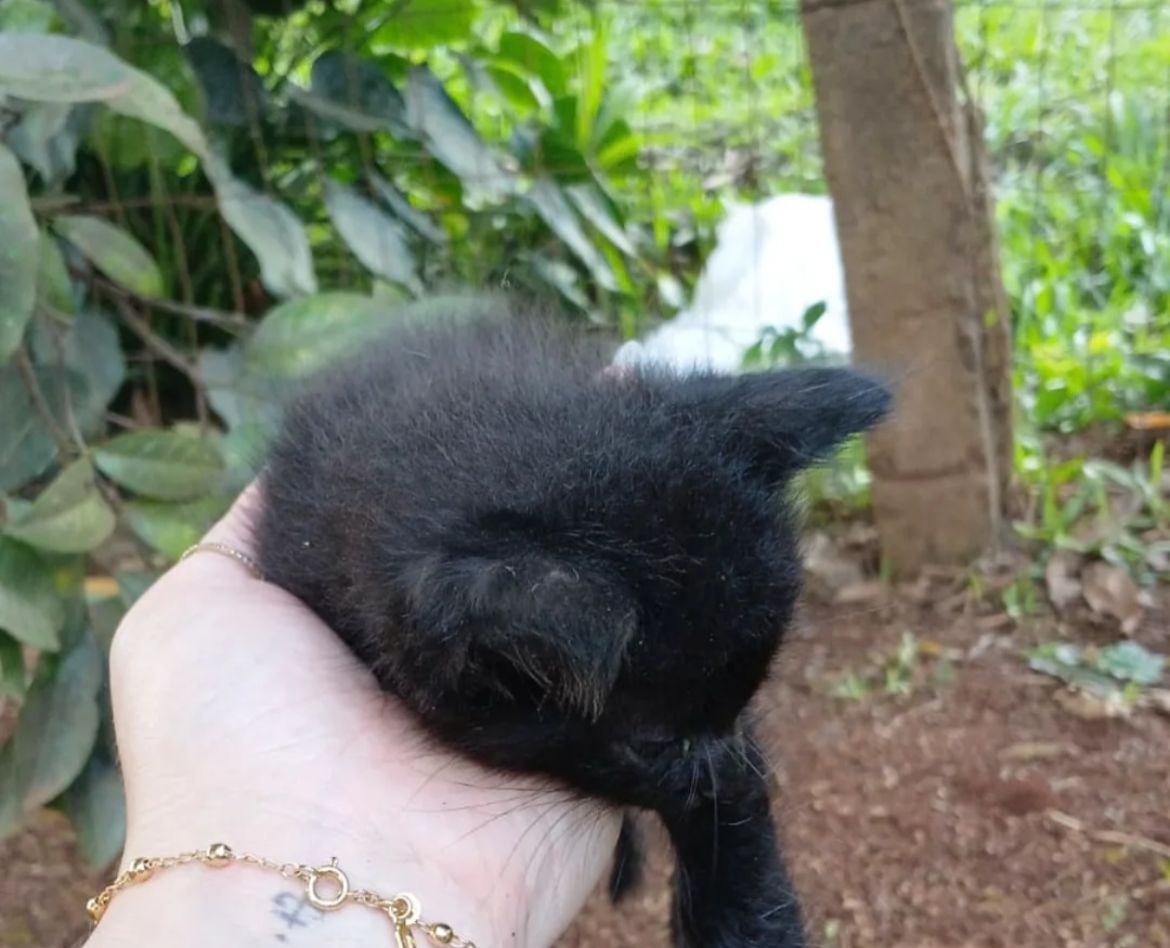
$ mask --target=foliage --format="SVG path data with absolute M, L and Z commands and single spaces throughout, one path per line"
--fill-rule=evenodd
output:
M 646 237 L 629 224 L 612 182 L 634 170 L 641 142 L 626 118 L 630 103 L 609 89 L 606 20 L 592 15 L 571 43 L 553 43 L 534 20 L 503 4 L 299 4 L 221 23 L 181 3 L 96 3 L 98 17 L 36 0 L 2 0 L 0 12 L 0 695 L 22 709 L 0 755 L 0 835 L 12 831 L 29 810 L 53 801 L 73 819 L 87 854 L 107 863 L 119 849 L 122 806 L 111 736 L 101 722 L 102 636 L 147 579 L 199 537 L 252 475 L 280 392 L 326 362 L 396 324 L 466 307 L 466 297 L 444 289 L 503 285 L 560 294 L 570 310 L 602 321 L 641 306 L 657 292 L 659 265 Z M 120 573 L 121 598 L 85 596 L 87 562 L 136 564 L 138 572 Z
M 1164 657 L 1147 649 L 1139 643 L 1126 640 L 1101 648 L 1085 648 L 1068 643 L 1047 643 L 1036 648 L 1029 654 L 1029 666 L 1034 670 L 1054 677 L 1103 699 L 1110 699 L 1116 696 L 1131 700 L 1139 694 L 1141 688 L 1156 685 L 1161 679 L 1166 662 Z

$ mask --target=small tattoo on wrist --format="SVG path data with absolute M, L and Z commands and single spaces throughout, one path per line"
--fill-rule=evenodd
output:
M 273 907 L 272 912 L 283 924 L 285 931 L 277 932 L 274 939 L 282 943 L 289 942 L 289 933 L 298 928 L 303 928 L 322 919 L 323 914 L 310 904 L 305 894 L 291 891 L 282 891 L 272 898 Z

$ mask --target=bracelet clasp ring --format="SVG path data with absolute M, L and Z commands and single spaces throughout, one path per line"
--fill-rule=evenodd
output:
M 338 867 L 336 857 L 329 865 L 310 869 L 307 873 L 306 888 L 306 896 L 311 905 L 316 909 L 324 912 L 336 910 L 348 899 L 350 892 L 350 885 L 347 875 Z M 323 876 L 329 877 L 335 881 L 338 891 L 331 897 L 322 896 L 317 890 L 317 884 Z

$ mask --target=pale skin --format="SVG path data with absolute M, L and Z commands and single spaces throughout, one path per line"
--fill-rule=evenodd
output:
M 118 630 L 110 656 L 114 715 L 128 798 L 128 838 L 122 868 L 137 856 L 166 856 L 219 842 L 278 861 L 323 865 L 335 856 L 353 884 L 389 896 L 404 889 L 419 897 L 426 920 L 445 922 L 478 947 L 546 948 L 565 929 L 610 862 L 619 825 L 615 812 L 529 779 L 489 772 L 438 749 L 424 738 L 407 710 L 379 690 L 370 674 L 307 608 L 277 587 L 254 578 L 243 565 L 223 555 L 204 551 L 175 566 L 135 605 Z M 388 918 L 355 904 L 321 916 L 303 901 L 304 886 L 262 869 L 237 864 L 218 869 L 195 865 L 168 870 L 117 895 L 86 948 L 155 944 L 173 946 L 374 946 L 395 944 Z M 253 486 L 206 538 L 252 553 L 250 524 L 262 498 Z

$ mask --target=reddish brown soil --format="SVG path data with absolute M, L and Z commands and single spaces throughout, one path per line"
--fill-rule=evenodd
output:
M 997 618 L 979 619 L 905 601 L 883 606 L 809 607 L 763 704 L 776 770 L 777 812 L 807 911 L 812 944 L 832 948 L 982 948 L 1040 946 L 1135 948 L 1170 946 L 1170 843 L 1170 719 L 1145 710 L 1125 720 L 1085 720 L 1056 703 L 1054 684 L 1028 672 L 1019 652 L 1037 640 L 1060 637 L 1088 640 L 1110 636 L 1084 622 L 1063 629 L 1050 619 L 1015 628 Z M 0 947 L 64 948 L 85 931 L 80 908 L 93 881 L 80 867 L 61 822 L 46 816 L 0 850 Z M 596 899 L 562 943 L 567 948 L 627 948 L 665 944 L 667 858 L 658 850 L 648 886 L 618 912 Z M 907 677 L 909 694 L 885 695 L 880 678 L 866 697 L 847 699 L 830 696 L 831 685 L 847 672 L 871 673 L 889 661 L 906 631 L 916 635 L 920 650 Z M 1164 611 L 1149 615 L 1138 637 L 1148 647 L 1170 652 L 1170 631 Z

